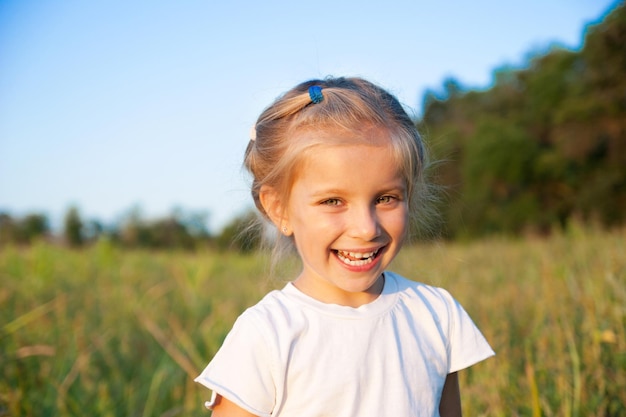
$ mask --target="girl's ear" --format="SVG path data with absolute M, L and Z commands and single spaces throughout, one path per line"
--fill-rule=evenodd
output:
M 264 210 L 274 225 L 280 230 L 282 230 L 287 222 L 286 212 L 280 200 L 277 192 L 273 187 L 267 186 L 262 186 L 259 193 L 259 199 Z

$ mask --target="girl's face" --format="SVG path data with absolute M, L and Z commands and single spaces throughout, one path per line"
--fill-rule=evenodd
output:
M 293 284 L 303 292 L 321 301 L 354 307 L 373 301 L 380 293 L 384 284 L 382 273 L 399 251 L 406 233 L 408 218 L 407 188 L 388 146 L 352 144 L 315 147 L 306 157 L 294 180 L 283 220 L 294 237 L 296 246 L 303 263 L 303 271 Z M 385 135 L 384 131 L 377 130 L 366 133 L 370 135 Z M 314 135 L 316 132 L 303 132 L 302 135 Z M 377 142 L 387 142 L 384 137 Z

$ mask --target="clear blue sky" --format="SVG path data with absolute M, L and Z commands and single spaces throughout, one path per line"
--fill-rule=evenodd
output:
M 140 206 L 146 218 L 164 217 L 175 207 L 208 212 L 212 230 L 217 231 L 225 222 L 251 205 L 246 178 L 240 167 L 250 128 L 260 111 L 284 90 L 305 79 L 330 75 L 361 75 L 389 89 L 418 114 L 423 91 L 440 88 L 443 79 L 452 76 L 466 86 L 484 88 L 490 84 L 493 69 L 507 64 L 520 65 L 528 54 L 555 42 L 574 48 L 580 47 L 585 25 L 602 17 L 617 2 L 605 0 L 453 1 L 395 0 L 361 1 L 319 0 L 315 2 L 277 1 L 97 1 L 0 0 L 0 210 L 15 216 L 42 211 L 58 226 L 68 206 L 76 204 L 84 218 L 96 218 L 108 224 L 117 220 L 133 206 Z

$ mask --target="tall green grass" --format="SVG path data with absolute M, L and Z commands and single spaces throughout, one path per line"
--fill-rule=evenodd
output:
M 283 281 L 266 279 L 267 259 L 260 255 L 123 251 L 102 242 L 91 248 L 79 252 L 41 244 L 26 248 L 7 247 L 0 250 L 0 416 L 157 416 L 206 415 L 201 406 L 210 393 L 191 381 L 217 350 L 237 315 L 271 288 L 282 287 Z M 461 373 L 463 405 L 466 416 L 626 416 L 626 230 L 603 232 L 575 228 L 549 239 L 528 238 L 521 240 L 495 239 L 471 243 L 444 243 L 407 247 L 391 268 L 411 278 L 447 288 L 463 304 L 497 352 L 496 356 Z M 282 271 L 288 276 L 294 271 L 288 267 Z

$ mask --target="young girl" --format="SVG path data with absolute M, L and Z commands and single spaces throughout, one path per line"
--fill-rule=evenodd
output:
M 215 417 L 233 416 L 358 417 L 461 416 L 458 371 L 495 354 L 462 307 L 445 290 L 411 281 L 385 269 L 399 251 L 407 234 L 410 215 L 421 215 L 420 207 L 427 199 L 423 175 L 425 160 L 424 148 L 415 126 L 395 97 L 374 84 L 359 78 L 338 78 L 304 82 L 280 97 L 260 115 L 245 155 L 245 166 L 253 176 L 252 195 L 260 212 L 277 227 L 282 239 L 294 245 L 302 261 L 302 271 L 280 291 L 273 291 L 240 316 L 218 352 L 196 381 L 214 391 L 209 407 Z

